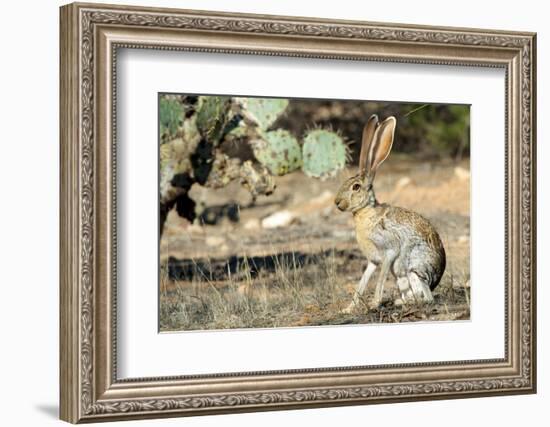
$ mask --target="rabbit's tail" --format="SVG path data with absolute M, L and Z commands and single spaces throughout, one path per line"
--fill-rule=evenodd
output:
M 437 287 L 440 282 L 446 267 L 446 255 L 443 246 L 441 246 L 441 249 L 438 255 L 439 260 L 436 260 L 431 277 L 430 284 L 430 290 L 433 291 Z

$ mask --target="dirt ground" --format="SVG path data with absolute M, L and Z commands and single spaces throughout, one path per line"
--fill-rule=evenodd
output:
M 441 282 L 434 292 L 434 304 L 427 306 L 396 306 L 393 301 L 399 296 L 393 277 L 386 284 L 383 305 L 377 310 L 367 310 L 376 278 L 372 278 L 362 302 L 352 314 L 344 314 L 340 311 L 348 305 L 366 264 L 366 260 L 357 247 L 351 213 L 338 212 L 333 201 L 340 183 L 355 170 L 349 170 L 334 179 L 322 181 L 305 177 L 301 172 L 277 178 L 277 188 L 273 195 L 259 198 L 252 206 L 250 194 L 236 183 L 218 191 L 195 186 L 190 194 L 201 210 L 200 221 L 192 225 L 172 211 L 168 217 L 160 245 L 161 269 L 160 294 L 160 331 L 262 327 L 301 326 L 414 321 L 470 319 L 470 225 L 469 221 L 470 201 L 469 162 L 419 161 L 394 153 L 383 166 L 375 183 L 378 200 L 417 211 L 432 221 L 442 237 L 447 256 L 447 267 Z

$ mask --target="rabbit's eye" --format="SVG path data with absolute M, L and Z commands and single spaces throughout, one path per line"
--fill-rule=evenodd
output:
M 359 183 L 355 183 L 352 187 L 352 190 L 355 191 L 359 191 L 361 189 L 361 185 Z

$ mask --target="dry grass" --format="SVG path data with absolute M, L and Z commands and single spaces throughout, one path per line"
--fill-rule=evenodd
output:
M 365 294 L 363 302 L 353 314 L 342 314 L 340 310 L 349 304 L 361 272 L 362 259 L 360 253 L 331 250 L 324 253 L 306 256 L 296 253 L 271 258 L 270 268 L 256 270 L 251 260 L 244 257 L 237 267 L 226 270 L 225 278 L 221 277 L 217 260 L 208 259 L 194 262 L 193 278 L 188 281 L 174 281 L 169 278 L 167 268 L 163 268 L 161 281 L 160 324 L 161 331 L 279 327 L 415 321 L 422 320 L 452 320 L 469 318 L 469 288 L 464 286 L 469 279 L 465 274 L 447 273 L 434 294 L 435 302 L 432 306 L 396 307 L 393 303 L 397 290 L 394 283 L 389 280 L 386 286 L 385 301 L 378 310 L 367 310 L 366 304 L 372 292 L 370 287 Z

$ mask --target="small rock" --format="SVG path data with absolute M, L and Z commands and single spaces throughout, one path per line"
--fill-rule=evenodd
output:
M 262 227 L 267 229 L 274 228 L 289 226 L 296 217 L 296 214 L 288 210 L 283 210 L 274 213 L 268 216 L 261 221 Z

